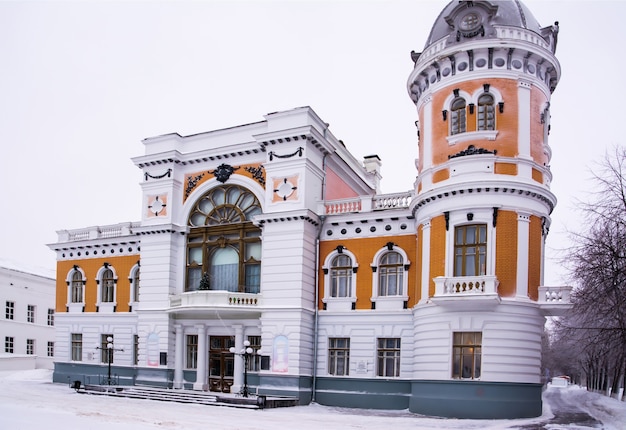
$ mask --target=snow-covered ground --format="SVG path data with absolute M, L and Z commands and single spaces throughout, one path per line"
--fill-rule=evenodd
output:
M 66 385 L 51 383 L 51 371 L 45 370 L 0 372 L 0 429 L 23 430 L 39 429 L 54 430 L 80 429 L 91 430 L 152 430 L 156 429 L 185 430 L 227 429 L 238 430 L 278 429 L 317 430 L 350 429 L 387 430 L 391 427 L 395 430 L 416 429 L 514 429 L 519 427 L 530 428 L 545 428 L 541 425 L 554 416 L 549 401 L 545 401 L 543 416 L 532 419 L 506 420 L 469 420 L 441 419 L 418 416 L 405 411 L 382 411 L 333 408 L 315 404 L 307 406 L 274 409 L 256 410 L 116 398 L 78 394 Z M 548 390 L 563 390 L 561 398 L 579 405 L 583 410 L 602 422 L 604 430 L 626 430 L 626 403 L 602 396 L 577 387 L 549 388 Z M 548 424 L 547 429 L 581 429 L 586 427 Z

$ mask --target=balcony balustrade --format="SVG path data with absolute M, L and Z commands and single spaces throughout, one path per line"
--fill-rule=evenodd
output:
M 540 286 L 538 290 L 539 294 L 538 298 L 538 302 L 543 313 L 547 316 L 558 316 L 562 315 L 573 306 L 570 299 L 572 287 L 570 286 Z
M 435 294 L 432 299 L 433 303 L 448 307 L 457 308 L 468 310 L 487 310 L 500 303 L 500 298 L 497 291 L 499 282 L 495 276 L 481 275 L 483 276 L 443 277 L 434 278 L 435 288 Z
M 228 291 L 202 290 L 182 293 L 170 297 L 170 309 L 174 311 L 182 310 L 228 308 L 232 310 L 237 309 L 255 308 L 261 305 L 261 295 L 259 294 L 232 292 Z

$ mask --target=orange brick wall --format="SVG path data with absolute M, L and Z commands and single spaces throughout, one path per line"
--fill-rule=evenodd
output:
M 435 183 L 449 179 L 450 175 L 449 169 L 442 169 L 433 173 L 432 182 Z
M 529 297 L 533 300 L 538 300 L 538 287 L 540 286 L 541 278 L 541 270 L 542 238 L 542 221 L 540 217 L 535 216 L 531 216 L 530 221 L 529 236 L 529 270 L 528 277 L 529 281 L 528 290 Z
M 445 219 L 443 215 L 431 219 L 430 253 L 429 282 L 429 298 L 435 295 L 435 286 L 433 278 L 440 276 L 445 276 L 445 246 L 446 240 Z
M 409 293 L 415 291 L 416 277 L 416 261 L 412 260 L 416 253 L 416 242 L 415 235 L 400 236 L 371 238 L 324 241 L 320 243 L 319 280 L 320 289 L 318 307 L 322 308 L 322 298 L 324 297 L 325 279 L 322 267 L 328 255 L 334 251 L 339 245 L 343 246 L 356 256 L 358 265 L 356 289 L 356 295 L 357 299 L 356 304 L 356 309 L 371 309 L 372 284 L 373 276 L 371 265 L 375 254 L 389 242 L 393 242 L 398 246 L 404 250 L 411 260 L 411 264 L 408 273 L 408 289 Z M 408 306 L 410 307 L 417 303 L 417 297 L 413 294 L 409 294 Z
M 117 276 L 116 293 L 116 301 L 117 303 L 116 312 L 128 312 L 130 299 L 130 271 L 139 259 L 139 255 L 130 255 L 132 256 L 110 257 L 105 257 L 81 260 L 63 261 L 57 262 L 56 301 L 55 312 L 66 312 L 67 296 L 68 287 L 66 282 L 68 273 L 73 270 L 73 266 L 76 265 L 84 271 L 86 279 L 84 301 L 85 299 L 85 312 L 96 312 L 97 294 L 97 288 L 96 277 L 98 272 L 102 267 L 104 262 L 108 262 L 114 269 Z
M 532 171 L 532 179 L 541 184 L 543 183 L 543 174 L 538 170 L 533 168 Z
M 498 174 L 513 175 L 513 176 L 517 175 L 517 165 L 512 163 L 506 163 L 496 162 L 494 165 L 494 169 L 496 174 Z
M 517 264 L 517 213 L 509 211 L 500 211 L 497 216 L 496 239 L 496 276 L 499 282 L 498 288 L 500 296 L 507 297 L 514 296 L 516 292 Z

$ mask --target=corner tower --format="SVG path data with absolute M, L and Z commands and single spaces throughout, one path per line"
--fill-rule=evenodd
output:
M 423 52 L 411 54 L 415 65 L 408 81 L 408 91 L 418 110 L 419 145 L 418 175 L 412 208 L 416 221 L 421 260 L 420 286 L 422 299 L 414 309 L 415 337 L 415 380 L 412 391 L 411 410 L 418 413 L 471 418 L 505 418 L 537 416 L 541 414 L 541 338 L 545 315 L 551 312 L 544 305 L 543 268 L 544 244 L 556 198 L 550 191 L 550 98 L 560 78 L 560 66 L 555 56 L 558 25 L 542 28 L 527 8 L 519 1 L 455 1 L 448 4 L 434 23 Z M 431 398 L 434 389 L 449 401 L 442 402 Z

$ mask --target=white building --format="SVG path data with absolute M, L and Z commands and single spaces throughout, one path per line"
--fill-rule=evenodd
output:
M 550 191 L 549 101 L 560 77 L 560 66 L 555 57 L 557 26 L 542 27 L 519 1 L 454 1 L 448 4 L 436 21 L 422 54 L 414 53 L 407 89 L 417 108 L 419 158 L 416 172 L 407 172 L 407 192 L 379 195 L 380 159 L 375 155 L 357 161 L 312 109 L 305 107 L 266 115 L 262 121 L 189 136 L 174 134 L 144 139 L 145 154 L 132 160 L 144 174 L 141 186 L 142 212 L 138 222 L 58 232 L 58 241 L 50 246 L 57 254 L 57 316 L 55 381 L 99 382 L 111 364 L 117 384 L 156 384 L 175 388 L 226 392 L 239 391 L 243 385 L 244 361 L 230 350 L 241 351 L 248 342 L 255 352 L 248 369 L 250 385 L 261 393 L 297 396 L 301 401 L 352 407 L 403 409 L 430 415 L 493 418 L 527 417 L 541 415 L 541 338 L 545 317 L 569 307 L 568 288 L 543 287 L 543 250 L 556 198 Z M 116 348 L 113 354 L 106 352 L 109 342 Z
M 54 272 L 46 273 L 42 270 L 30 269 L 18 266 L 7 261 L 0 261 L 0 302 L 4 307 L 4 314 L 0 319 L 0 338 L 3 344 L 0 354 L 0 370 L 17 370 L 41 368 L 53 369 L 55 332 L 54 328 L 55 290 Z

